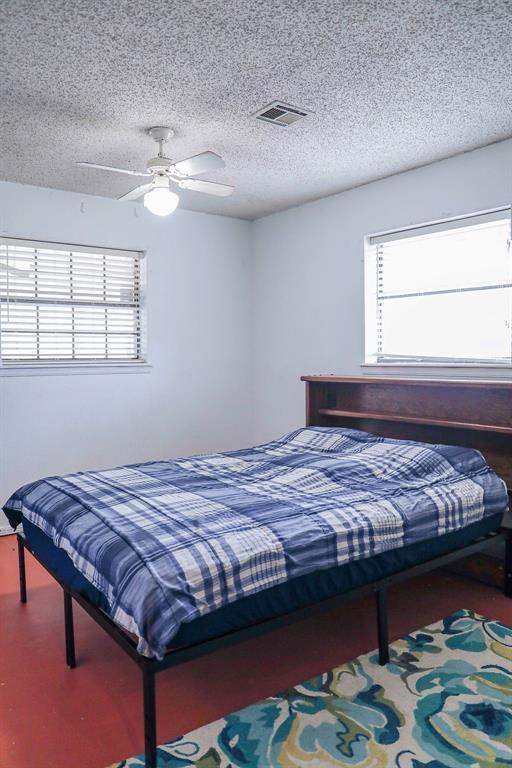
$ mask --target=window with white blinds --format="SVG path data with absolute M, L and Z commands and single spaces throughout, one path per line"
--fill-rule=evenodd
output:
M 512 282 L 511 215 L 508 209 L 488 214 L 475 215 L 456 220 L 369 238 L 365 266 L 366 363 L 431 363 L 512 365 Z
M 0 238 L 0 360 L 3 367 L 27 364 L 127 363 L 142 362 L 141 313 L 141 253 L 137 252 L 5 238 Z

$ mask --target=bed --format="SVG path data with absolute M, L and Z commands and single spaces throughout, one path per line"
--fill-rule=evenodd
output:
M 479 383 L 307 377 L 307 425 L 265 445 L 239 451 L 48 478 L 19 489 L 4 507 L 13 527 L 21 523 L 24 531 L 18 535 L 21 599 L 26 600 L 24 553 L 27 548 L 63 586 L 67 664 L 75 667 L 72 600 L 77 600 L 140 666 L 143 676 L 146 765 L 156 766 L 155 672 L 285 623 L 363 592 L 375 591 L 380 663 L 387 663 L 386 586 L 482 549 L 502 539 L 507 541 L 506 594 L 512 593 L 510 536 L 500 527 L 508 504 L 512 390 L 507 384 L 483 386 Z M 474 411 L 484 391 L 486 409 Z

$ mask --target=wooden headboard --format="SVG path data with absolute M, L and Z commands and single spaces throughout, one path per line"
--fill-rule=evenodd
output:
M 303 376 L 302 380 L 306 382 L 306 424 L 322 426 L 347 426 L 383 436 L 472 447 L 481 451 L 489 464 L 506 482 L 512 494 L 512 381 L 470 381 L 466 380 L 359 377 L 326 376 Z

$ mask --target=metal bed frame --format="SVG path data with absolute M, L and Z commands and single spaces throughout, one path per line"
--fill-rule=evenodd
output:
M 393 585 L 454 562 L 501 542 L 505 543 L 504 595 L 512 598 L 512 529 L 500 529 L 469 544 L 376 581 L 371 582 L 328 599 L 302 607 L 291 612 L 193 645 L 169 650 L 161 661 L 138 654 L 136 642 L 103 612 L 85 597 L 71 589 L 59 579 L 29 547 L 22 534 L 17 533 L 20 591 L 20 602 L 27 603 L 25 549 L 29 552 L 63 588 L 66 662 L 70 669 L 76 668 L 76 659 L 73 614 L 73 599 L 77 602 L 137 664 L 142 673 L 145 761 L 146 768 L 157 768 L 157 730 L 155 684 L 156 673 L 222 648 L 228 647 L 278 628 L 336 607 L 348 600 L 374 593 L 376 600 L 376 617 L 379 663 L 384 666 L 389 660 L 389 646 L 387 604 L 387 588 Z

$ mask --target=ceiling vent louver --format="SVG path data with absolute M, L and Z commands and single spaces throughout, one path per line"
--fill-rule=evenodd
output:
M 301 109 L 296 108 L 279 101 L 274 101 L 256 112 L 253 116 L 260 120 L 283 126 L 288 126 L 307 116 L 308 113 Z

